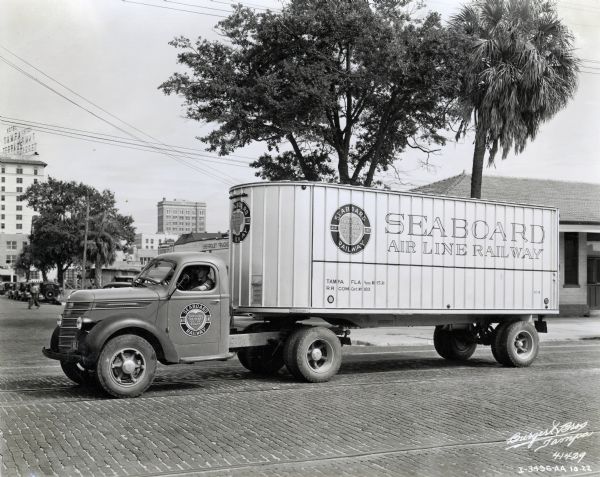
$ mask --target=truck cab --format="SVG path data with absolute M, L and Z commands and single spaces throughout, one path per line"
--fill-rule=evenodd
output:
M 229 297 L 226 265 L 222 260 L 203 253 L 186 252 L 161 255 L 147 265 L 129 288 L 80 290 L 71 294 L 51 339 L 50 347 L 42 351 L 47 357 L 59 360 L 66 375 L 80 384 L 97 378 L 110 393 L 118 395 L 133 395 L 144 390 L 151 381 L 158 361 L 164 364 L 175 364 L 232 357 L 229 348 Z M 206 275 L 206 287 L 199 283 L 199 274 Z

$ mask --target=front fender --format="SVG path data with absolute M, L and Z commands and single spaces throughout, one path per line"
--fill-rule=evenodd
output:
M 165 362 L 170 363 L 177 363 L 179 358 L 175 348 L 166 333 L 158 328 L 153 323 L 137 318 L 132 318 L 120 316 L 116 316 L 101 320 L 90 329 L 83 344 L 82 354 L 86 355 L 87 360 L 91 360 L 96 361 L 106 341 L 113 335 L 124 329 L 140 330 L 143 334 L 148 333 L 159 343 L 162 348 Z

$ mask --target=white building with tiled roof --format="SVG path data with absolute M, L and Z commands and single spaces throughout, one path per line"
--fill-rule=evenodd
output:
M 600 184 L 495 176 L 484 176 L 482 186 L 482 199 L 540 205 L 559 208 L 560 216 L 560 303 L 561 315 L 583 315 L 600 308 Z M 470 197 L 471 176 L 464 173 L 412 190 L 423 194 L 444 195 L 458 197 Z

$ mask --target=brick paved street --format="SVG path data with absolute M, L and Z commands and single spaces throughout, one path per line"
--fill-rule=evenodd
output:
M 496 364 L 488 347 L 479 349 L 470 363 L 452 365 L 437 357 L 431 345 L 384 348 L 350 346 L 344 349 L 346 356 L 339 375 L 328 383 L 315 385 L 296 382 L 284 370 L 275 378 L 259 379 L 249 373 L 236 361 L 159 368 L 155 383 L 140 399 L 114 400 L 96 391 L 76 387 L 63 375 L 56 363 L 41 356 L 41 347 L 46 344 L 62 307 L 50 305 L 29 312 L 25 303 L 17 303 L 0 296 L 0 475 L 5 476 L 171 475 L 364 476 L 432 475 L 437 476 L 525 475 L 590 475 L 600 472 L 600 340 L 544 341 L 538 359 L 530 369 L 509 369 Z M 574 442 L 548 443 L 541 441 L 509 450 L 507 440 L 516 433 L 537 432 L 567 422 L 588 423 Z M 553 453 L 587 453 L 578 463 L 561 460 Z

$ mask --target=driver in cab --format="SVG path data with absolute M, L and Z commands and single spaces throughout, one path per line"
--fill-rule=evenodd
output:
M 203 291 L 212 290 L 215 285 L 213 281 L 209 277 L 210 270 L 208 266 L 199 266 L 197 267 L 193 267 L 189 274 L 190 278 L 189 282 L 185 286 L 185 290 L 192 291 Z

